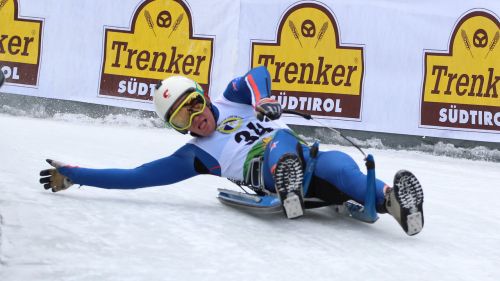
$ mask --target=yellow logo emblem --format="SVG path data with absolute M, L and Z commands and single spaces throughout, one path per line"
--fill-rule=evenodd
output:
M 272 95 L 281 103 L 284 108 L 316 115 L 347 118 L 360 119 L 363 74 L 364 70 L 363 47 L 341 45 L 338 26 L 330 10 L 323 6 L 315 3 L 303 3 L 292 7 L 286 11 L 279 24 L 276 42 L 252 42 L 252 68 L 264 64 L 270 72 L 273 85 Z
M 133 17 L 131 30 L 105 29 L 105 46 L 100 85 L 100 95 L 139 100 L 152 100 L 156 83 L 172 75 L 181 75 L 186 76 L 198 82 L 205 92 L 208 93 L 213 52 L 213 38 L 193 35 L 193 28 L 192 17 L 187 5 L 182 0 L 145 0 L 137 9 Z
M 0 69 L 4 72 L 6 79 L 6 83 L 34 86 L 38 84 L 40 57 L 41 48 L 42 20 L 28 19 L 20 18 L 18 12 L 18 0 L 0 0 Z
M 218 125 L 217 130 L 218 131 L 225 134 L 228 134 L 232 133 L 236 131 L 241 127 L 243 123 L 243 119 L 241 117 L 235 116 L 230 116 L 224 120 Z
M 500 23 L 497 17 L 485 11 L 474 11 L 463 16 L 455 26 L 449 44 L 449 50 L 445 52 L 426 51 L 425 56 L 425 73 L 422 91 L 421 124 L 436 127 L 450 127 L 466 129 L 495 130 L 500 132 L 500 101 L 499 94 L 500 78 L 499 74 L 500 68 Z

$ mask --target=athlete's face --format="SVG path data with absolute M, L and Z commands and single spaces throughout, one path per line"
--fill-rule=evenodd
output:
M 197 115 L 193 118 L 192 123 L 188 130 L 193 133 L 202 136 L 208 136 L 212 134 L 215 130 L 216 128 L 216 124 L 214 116 L 212 112 L 209 108 L 210 107 L 206 106 L 201 114 Z
M 175 129 L 180 131 L 182 130 L 186 130 L 200 136 L 209 136 L 216 130 L 216 123 L 215 118 L 210 108 L 210 100 L 202 95 L 201 100 L 197 97 L 191 97 L 192 93 L 185 98 L 180 99 L 174 103 L 170 113 L 169 111 L 168 123 Z

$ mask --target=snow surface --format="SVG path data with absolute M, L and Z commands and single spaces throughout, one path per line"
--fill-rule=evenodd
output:
M 377 163 L 377 176 L 390 183 L 396 170 L 404 168 L 413 171 L 424 186 L 425 228 L 418 236 L 408 237 L 391 216 L 383 215 L 373 226 L 337 215 L 329 207 L 307 211 L 306 216 L 296 220 L 287 220 L 280 214 L 265 216 L 245 213 L 220 204 L 216 198 L 217 187 L 236 188 L 226 180 L 209 176 L 200 176 L 175 185 L 128 191 L 106 190 L 89 187 L 75 187 L 55 194 L 44 190 L 38 182 L 38 172 L 49 167 L 43 159 L 50 158 L 85 167 L 134 167 L 148 161 L 167 156 L 187 141 L 187 137 L 165 129 L 94 122 L 77 118 L 39 119 L 0 114 L 0 280 L 284 280 L 288 281 L 325 280 L 500 280 L 500 163 L 459 159 L 432 155 L 419 152 L 369 149 Z M 339 149 L 348 153 L 362 165 L 361 154 L 351 147 L 322 145 L 321 150 Z

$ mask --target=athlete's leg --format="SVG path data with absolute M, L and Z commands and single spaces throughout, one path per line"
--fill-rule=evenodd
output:
M 326 152 L 320 152 L 317 157 L 316 167 L 309 191 L 306 196 L 311 195 L 311 197 L 320 194 L 319 198 L 329 202 L 339 202 L 339 200 L 353 199 L 364 205 L 364 201 L 367 185 L 367 179 L 366 175 L 362 173 L 355 161 L 348 154 L 338 151 L 328 151 Z M 271 142 L 267 146 L 264 156 L 264 164 L 263 168 L 265 185 L 268 190 L 274 192 L 274 181 L 273 174 L 277 163 L 284 154 L 294 154 L 299 156 L 303 162 L 307 161 L 309 157 L 309 151 L 308 147 L 304 145 L 300 145 L 295 135 L 288 130 L 280 130 L 276 134 Z M 386 184 L 380 180 L 376 180 L 376 200 L 377 206 L 383 206 L 384 198 L 384 188 Z M 299 155 L 298 144 L 303 149 L 303 155 Z M 383 211 L 384 208 L 377 208 Z
M 326 182 L 334 186 L 333 187 L 338 189 L 339 193 L 353 199 L 363 205 L 367 186 L 367 176 L 363 173 L 361 171 L 355 161 L 348 154 L 338 151 L 328 151 L 319 153 L 314 174 L 315 178 L 314 183 Z M 384 189 L 387 185 L 383 181 L 376 179 L 376 206 L 383 206 L 384 200 Z M 316 192 L 326 193 L 330 191 L 318 191 L 318 188 L 333 188 L 327 184 L 320 185 L 315 187 Z M 380 210 L 384 208 L 376 208 Z
M 264 163 L 263 167 L 265 187 L 269 190 L 275 193 L 274 173 L 277 164 L 283 155 L 288 154 L 293 154 L 299 156 L 298 154 L 297 147 L 299 143 L 295 135 L 289 130 L 282 129 L 278 131 L 274 136 L 271 142 L 267 146 L 264 155 Z
M 282 203 L 284 212 L 288 218 L 296 218 L 304 215 L 303 186 L 303 162 L 297 152 L 300 147 L 296 137 L 289 130 L 279 130 L 275 135 L 271 142 L 267 146 L 264 155 L 264 171 L 272 175 L 274 182 L 274 190 Z M 263 176 L 266 180 L 266 175 Z

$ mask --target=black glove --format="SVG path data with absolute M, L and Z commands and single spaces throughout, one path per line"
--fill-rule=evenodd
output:
M 55 169 L 50 169 L 42 170 L 40 173 L 41 178 L 40 179 L 40 183 L 43 184 L 46 190 L 50 189 L 54 192 L 56 192 L 67 189 L 73 184 L 70 179 L 63 175 L 59 173 L 57 169 L 66 165 L 60 162 L 49 159 L 45 160 Z
M 279 119 L 282 113 L 282 108 L 279 102 L 273 99 L 269 98 L 265 98 L 258 101 L 258 102 L 255 107 L 255 112 L 258 119 L 258 120 L 263 121 L 265 115 L 268 119 L 274 120 Z

